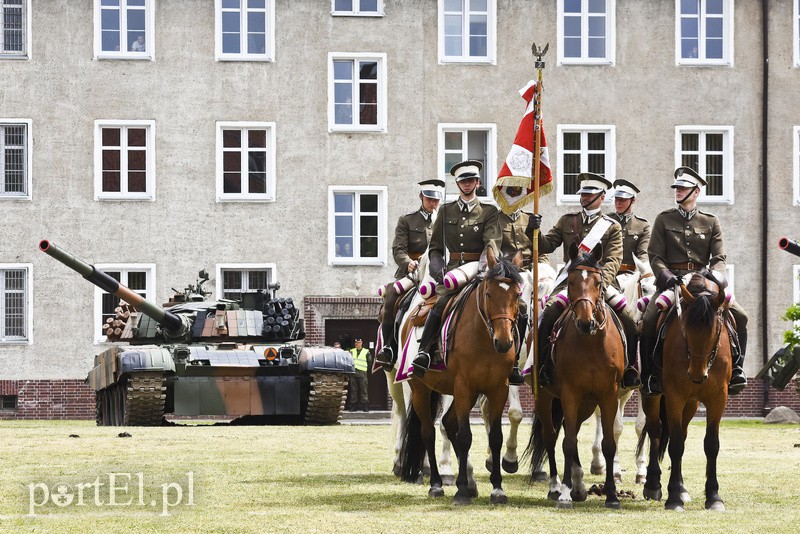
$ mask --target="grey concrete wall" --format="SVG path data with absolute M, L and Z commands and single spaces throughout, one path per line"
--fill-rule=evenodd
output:
M 550 42 L 545 73 L 544 118 L 554 164 L 558 147 L 556 124 L 616 124 L 617 174 L 642 186 L 638 212 L 650 220 L 672 205 L 670 185 L 673 168 L 676 124 L 734 125 L 735 205 L 704 205 L 723 220 L 729 259 L 736 267 L 737 298 L 751 315 L 750 375 L 756 371 L 765 348 L 773 350 L 783 324 L 771 320 L 766 348 L 761 342 L 759 244 L 761 149 L 761 4 L 753 0 L 736 1 L 734 67 L 675 67 L 674 1 L 617 0 L 616 66 L 556 66 L 556 3 L 551 1 L 498 0 L 497 65 L 437 65 L 437 2 L 426 0 L 385 0 L 385 18 L 331 18 L 329 2 L 317 0 L 276 0 L 276 61 L 272 63 L 215 62 L 213 2 L 173 0 L 156 2 L 156 61 L 93 60 L 92 2 L 34 2 L 32 60 L 0 63 L 0 116 L 32 119 L 34 136 L 32 201 L 0 202 L 1 262 L 31 262 L 34 274 L 34 345 L 0 347 L 0 379 L 83 378 L 99 348 L 91 344 L 93 287 L 36 250 L 38 239 L 47 238 L 92 263 L 156 263 L 159 301 L 171 293 L 169 288 L 193 281 L 197 270 L 221 263 L 275 262 L 285 296 L 325 295 L 372 296 L 376 287 L 391 277 L 394 267 L 331 267 L 327 265 L 327 186 L 332 185 L 388 185 L 388 235 L 399 216 L 416 207 L 415 181 L 437 174 L 437 124 L 441 122 L 496 122 L 498 169 L 514 137 L 524 106 L 516 91 L 535 75 L 529 44 Z M 156 202 L 93 201 L 93 124 L 96 119 L 152 119 L 156 125 Z M 770 30 L 771 67 L 770 238 L 772 242 L 798 220 L 791 202 L 791 125 L 800 123 L 794 103 L 798 77 L 791 55 L 791 5 L 774 2 Z M 275 121 L 277 125 L 277 201 L 273 203 L 215 203 L 215 121 Z M 387 53 L 388 65 L 388 133 L 327 133 L 327 55 L 329 51 Z M 771 247 L 769 318 L 777 317 L 788 303 L 792 259 Z M 554 193 L 541 201 L 545 226 L 575 206 L 556 206 Z M 276 235 L 264 237 L 277 216 L 288 222 Z

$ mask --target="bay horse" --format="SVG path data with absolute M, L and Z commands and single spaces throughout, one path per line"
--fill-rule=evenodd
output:
M 470 483 L 471 470 L 468 461 L 472 438 L 469 415 L 480 394 L 486 397 L 485 413 L 489 421 L 489 444 L 492 455 L 492 470 L 490 478 L 493 488 L 490 498 L 492 504 L 506 504 L 507 498 L 502 487 L 501 461 L 502 435 L 501 416 L 508 397 L 508 379 L 516 354 L 516 321 L 522 280 L 519 273 L 520 262 L 518 258 L 513 263 L 503 259 L 497 260 L 491 248 L 487 254 L 488 272 L 465 289 L 463 308 L 451 328 L 455 328 L 451 344 L 446 350 L 447 367 L 439 372 L 431 370 L 421 378 L 414 376 L 410 381 L 412 396 L 412 408 L 408 416 L 401 455 L 403 480 L 416 481 L 426 453 L 431 469 L 429 497 L 440 497 L 444 495 L 441 478 L 436 463 L 434 418 L 436 404 L 440 395 L 453 395 L 453 403 L 441 419 L 459 462 L 459 469 L 456 481 L 457 491 L 454 497 L 455 504 L 469 504 L 477 494 L 476 486 Z M 404 331 L 401 339 L 405 339 L 409 332 Z
M 706 460 L 705 509 L 721 511 L 726 509 L 718 493 L 717 460 L 719 449 L 719 426 L 727 401 L 727 388 L 732 374 L 732 360 L 729 329 L 726 320 L 728 307 L 724 292 L 706 271 L 691 273 L 686 276 L 680 286 L 681 300 L 675 308 L 676 316 L 667 327 L 663 345 L 662 384 L 663 396 L 643 397 L 646 416 L 646 432 L 650 439 L 649 464 L 643 494 L 645 498 L 658 500 L 662 498 L 659 461 L 668 449 L 671 462 L 666 509 L 680 511 L 689 499 L 682 478 L 682 460 L 689 423 L 695 414 L 701 401 L 706 408 L 706 430 L 704 445 Z M 643 448 L 643 436 L 639 441 L 637 452 Z
M 587 495 L 577 447 L 577 437 L 581 423 L 592 415 L 596 407 L 600 407 L 603 432 L 602 449 L 607 464 L 612 465 L 616 450 L 613 428 L 617 412 L 625 355 L 621 328 L 615 324 L 611 309 L 605 304 L 602 265 L 602 249 L 599 245 L 589 254 L 579 254 L 574 243 L 568 252 L 571 260 L 567 278 L 569 305 L 553 330 L 553 384 L 541 388 L 536 399 L 533 427 L 529 449 L 532 453 L 532 479 L 546 452 L 549 462 L 550 485 L 547 497 L 557 501 L 557 508 L 572 508 L 573 501 L 584 501 Z M 620 509 L 613 472 L 607 468 L 604 487 L 606 508 Z M 563 451 L 565 463 L 563 485 L 558 480 L 555 453 L 556 440 L 563 421 L 564 428 Z

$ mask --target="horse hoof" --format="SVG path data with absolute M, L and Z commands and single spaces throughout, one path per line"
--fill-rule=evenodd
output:
M 507 504 L 508 500 L 506 495 L 501 488 L 497 490 L 493 490 L 490 497 L 490 503 L 496 505 L 503 505 Z
M 402 473 L 402 469 L 400 464 L 399 463 L 395 463 L 393 467 L 393 475 L 396 477 L 400 477 Z
M 489 459 L 488 458 L 485 462 L 485 466 L 488 472 L 491 473 L 493 469 L 493 462 Z
M 572 509 L 573 507 L 573 503 L 572 501 L 562 500 L 558 500 L 557 503 L 556 508 L 559 509 Z
M 478 496 L 478 492 L 477 485 L 470 485 L 467 490 L 468 494 L 471 498 L 477 498 Z
M 682 503 L 678 502 L 678 503 L 669 502 L 669 500 L 665 505 L 665 509 L 674 511 L 679 512 L 684 512 L 685 510 Z
M 706 502 L 705 507 L 707 510 L 716 511 L 721 511 L 719 512 L 725 511 L 725 507 L 722 501 L 713 501 L 709 502 Z
M 455 475 L 451 474 L 447 474 L 449 475 L 441 475 L 442 483 L 445 486 L 451 486 L 455 485 Z
M 601 475 L 605 474 L 605 466 L 592 464 L 590 468 L 590 473 L 593 475 Z
M 574 489 L 570 492 L 570 496 L 573 502 L 582 502 L 586 501 L 587 497 L 587 492 L 585 491 L 578 491 Z
M 605 507 L 609 509 L 614 509 L 618 510 L 621 509 L 621 505 L 619 501 L 618 500 L 614 501 L 608 501 L 608 499 L 605 503 Z
M 421 485 L 424 483 L 423 478 L 423 474 L 420 474 L 417 479 L 414 483 L 417 485 Z
M 532 476 L 532 480 L 535 482 L 541 482 L 548 481 L 549 479 L 548 474 L 543 471 L 535 471 Z
M 688 492 L 684 490 L 684 491 L 681 492 L 679 496 L 681 500 L 684 504 L 691 502 L 691 498 Z
M 558 491 L 549 491 L 547 496 L 548 500 L 558 501 L 560 496 L 560 492 Z
M 646 475 L 637 474 L 636 479 L 636 484 L 642 484 L 646 483 L 647 477 L 646 479 Z
M 517 461 L 508 461 L 504 459 L 502 461 L 502 467 L 505 472 L 510 474 L 517 473 L 519 465 Z
M 444 491 L 442 487 L 440 486 L 433 486 L 429 489 L 428 496 L 431 497 L 436 498 L 445 496 L 444 495 Z
M 651 489 L 644 487 L 643 490 L 643 497 L 647 500 L 651 500 L 660 501 L 662 498 L 662 492 L 661 488 Z
M 463 495 L 459 496 L 459 494 L 455 495 L 453 500 L 453 504 L 459 506 L 471 505 L 472 501 L 472 498 L 468 496 Z

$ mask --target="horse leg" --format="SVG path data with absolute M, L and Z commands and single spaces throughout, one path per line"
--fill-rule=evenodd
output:
M 647 456 L 643 447 L 636 458 L 637 471 L 636 478 L 636 484 L 644 484 L 647 478 Z M 635 424 L 635 427 L 637 435 L 637 439 L 641 439 L 642 433 L 644 432 L 646 419 L 642 405 L 641 396 L 640 394 L 639 401 L 638 413 Z
M 502 429 L 502 412 L 506 403 L 508 387 L 501 386 L 486 400 L 485 404 L 487 405 L 486 414 L 490 418 L 489 445 L 492 456 L 492 464 L 493 468 L 491 472 L 490 478 L 493 488 L 490 498 L 491 504 L 506 504 L 508 500 L 502 488 L 502 477 L 500 456 L 502 451 L 503 440 Z
M 690 402 L 685 405 L 684 411 L 682 417 L 682 429 L 684 444 L 688 434 L 688 427 L 697 410 L 700 402 Z M 684 485 L 682 476 L 681 475 L 679 489 L 680 493 L 680 497 L 684 504 L 688 503 L 692 500 L 690 495 Z
M 470 504 L 476 490 L 470 488 L 469 479 L 468 457 L 472 442 L 472 435 L 469 420 L 469 413 L 477 400 L 476 395 L 457 385 L 454 392 L 454 408 L 458 423 L 458 430 L 456 438 L 459 464 L 459 472 L 456 481 L 457 491 L 454 497 L 454 504 Z
M 617 451 L 617 441 L 619 434 L 616 430 L 617 423 L 620 419 L 619 408 L 620 404 L 616 392 L 606 397 L 603 401 L 601 407 L 601 419 L 603 430 L 602 449 L 607 465 L 613 465 Z M 616 476 L 612 470 L 607 469 L 605 479 L 604 490 L 606 497 L 605 508 L 620 509 L 620 503 L 616 493 Z
M 616 451 L 613 462 L 613 474 L 616 484 L 622 484 L 622 475 L 621 464 L 619 458 L 619 440 L 624 429 L 623 420 L 624 408 L 628 401 L 632 397 L 633 390 L 630 390 L 622 394 L 618 401 L 617 406 L 616 416 L 613 427 L 614 429 L 614 441 L 616 445 Z
M 563 390 L 561 400 L 564 411 L 564 436 L 562 446 L 565 464 L 564 469 L 564 477 L 561 494 L 558 499 L 557 508 L 573 508 L 573 500 L 585 500 L 585 486 L 582 499 L 577 483 L 582 483 L 582 470 L 578 459 L 577 442 L 577 436 L 579 428 L 577 412 L 579 400 Z
M 487 435 L 490 439 L 491 423 L 488 413 L 488 398 L 484 395 L 479 395 L 479 405 L 482 419 Z M 491 450 L 491 445 L 487 443 L 487 456 L 485 462 L 486 471 L 492 472 L 493 460 Z
M 517 450 L 517 436 L 518 430 L 523 418 L 523 411 L 521 406 L 520 397 L 520 387 L 510 387 L 508 396 L 509 406 L 507 413 L 510 424 L 509 434 L 505 444 L 506 450 L 502 458 L 502 468 L 508 473 L 516 473 L 519 468 Z
M 723 413 L 726 399 L 719 399 L 714 402 L 712 407 L 706 405 L 707 411 L 707 421 L 706 434 L 704 440 L 704 451 L 707 459 L 705 492 L 706 496 L 705 508 L 709 510 L 720 511 L 725 511 L 724 504 L 718 493 L 719 487 L 717 476 L 717 459 L 719 451 L 719 422 Z
M 602 454 L 602 447 L 603 431 L 599 406 L 594 412 L 595 424 L 595 436 L 592 448 L 592 461 L 590 465 L 590 473 L 594 475 L 600 475 L 605 473 L 606 463 L 605 459 Z
M 415 389 L 412 398 L 414 409 L 420 420 L 420 429 L 421 435 L 429 461 L 430 471 L 430 488 L 428 493 L 430 497 L 440 497 L 444 495 L 441 478 L 438 469 L 436 461 L 435 442 L 435 426 L 431 416 L 431 410 L 432 392 L 426 386 L 420 386 Z M 419 396 L 416 391 L 420 391 Z
M 393 402 L 392 418 L 391 423 L 391 435 L 393 436 L 395 457 L 393 467 L 393 474 L 397 477 L 401 476 L 400 451 L 402 444 L 402 429 L 406 422 L 407 413 L 406 406 L 406 399 L 408 398 L 404 393 L 405 383 L 395 383 L 394 378 L 394 371 L 390 372 L 386 372 L 387 377 L 388 389 Z
M 681 497 L 681 490 L 683 486 L 682 471 L 682 457 L 684 453 L 685 445 L 685 433 L 683 429 L 683 421 L 681 417 L 685 406 L 681 404 L 681 400 L 673 400 L 667 397 L 667 410 L 669 433 L 669 443 L 668 448 L 671 464 L 671 469 L 668 487 L 668 497 L 664 507 L 668 510 L 684 511 L 684 503 Z
M 451 451 L 452 441 L 447 432 L 443 417 L 440 422 L 440 433 L 442 437 L 442 453 L 438 468 L 444 485 L 452 486 L 455 482 L 455 475 L 452 466 L 452 458 Z M 449 395 L 443 395 L 443 402 L 442 413 L 447 413 L 452 405 L 453 397 Z
M 536 399 L 535 405 L 530 447 L 533 451 L 531 462 L 532 471 L 531 480 L 540 481 L 539 474 L 543 474 L 542 465 L 544 456 L 548 458 L 549 474 L 549 484 L 547 498 L 551 500 L 558 500 L 563 488 L 558 476 L 555 453 L 557 434 L 554 422 L 554 417 L 561 417 L 561 410 L 554 416 L 553 411 L 558 401 L 542 390 Z M 548 480 L 546 474 L 544 480 Z
M 662 423 L 660 413 L 661 396 L 648 396 L 640 395 L 640 404 L 646 417 L 644 430 L 650 442 L 649 453 L 649 461 L 646 472 L 646 480 L 643 490 L 643 497 L 647 500 L 661 500 L 662 496 L 661 481 L 661 472 L 659 460 L 661 435 L 662 431 Z M 640 454 L 644 454 L 644 448 L 643 446 L 644 438 L 640 436 Z

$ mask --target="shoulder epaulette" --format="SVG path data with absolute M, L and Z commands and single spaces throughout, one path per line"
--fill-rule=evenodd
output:
M 670 208 L 661 212 L 660 214 L 666 214 L 670 213 L 678 211 L 677 210 L 677 208 Z
M 635 218 L 643 222 L 648 222 L 650 221 L 646 221 L 648 220 L 644 218 L 636 215 L 634 215 Z

